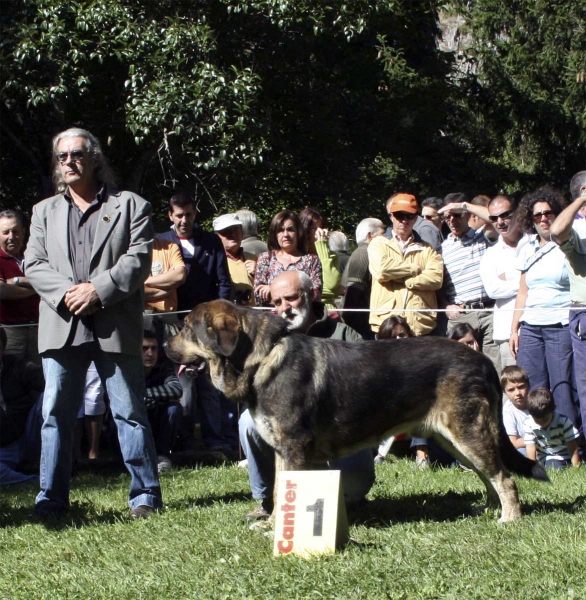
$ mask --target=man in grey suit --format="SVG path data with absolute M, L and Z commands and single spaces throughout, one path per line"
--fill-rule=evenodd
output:
M 42 356 L 46 382 L 43 409 L 41 472 L 41 490 L 36 500 L 35 512 L 41 519 L 68 512 L 73 435 L 78 410 L 82 401 L 86 375 L 90 362 L 94 361 L 108 394 L 124 460 L 131 477 L 129 504 L 133 518 L 146 518 L 162 505 L 157 470 L 157 457 L 144 403 L 145 385 L 142 361 L 143 285 L 150 272 L 154 232 L 150 204 L 136 194 L 115 190 L 112 176 L 97 139 L 86 130 L 74 128 L 58 134 L 53 140 L 54 180 L 58 194 L 35 205 L 31 223 L 31 234 L 25 257 L 27 276 L 41 298 L 39 326 L 39 351 Z

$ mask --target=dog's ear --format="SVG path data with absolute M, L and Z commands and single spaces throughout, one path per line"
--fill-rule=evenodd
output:
M 231 356 L 237 346 L 240 330 L 241 330 L 239 320 L 235 315 L 225 314 L 217 314 L 212 317 L 211 321 L 208 321 L 207 332 L 211 342 L 215 342 L 215 350 L 225 357 Z

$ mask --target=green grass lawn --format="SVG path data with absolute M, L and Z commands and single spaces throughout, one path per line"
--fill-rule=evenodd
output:
M 241 517 L 252 508 L 246 471 L 233 466 L 175 470 L 161 477 L 166 509 L 151 520 L 131 521 L 126 501 L 129 476 L 83 473 L 73 482 L 71 515 L 48 526 L 33 521 L 32 506 L 37 490 L 35 484 L 0 489 L 0 599 L 23 599 L 205 599 L 368 598 L 549 599 L 586 598 L 586 468 L 572 469 L 552 474 L 552 485 L 519 479 L 518 484 L 525 515 L 521 521 L 498 526 L 496 511 L 473 517 L 474 509 L 483 503 L 483 485 L 475 475 L 454 469 L 418 471 L 411 460 L 394 458 L 377 468 L 377 483 L 369 496 L 369 505 L 356 514 L 351 514 L 350 543 L 336 554 L 309 559 L 272 556 L 272 538 L 247 528 Z

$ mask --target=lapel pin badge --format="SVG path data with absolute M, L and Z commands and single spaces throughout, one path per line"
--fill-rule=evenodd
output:
M 103 216 L 102 220 L 107 223 L 109 223 L 111 221 L 111 217 L 110 215 L 107 215 Z

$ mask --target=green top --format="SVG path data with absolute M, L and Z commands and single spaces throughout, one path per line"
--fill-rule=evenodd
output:
M 586 237 L 580 237 L 577 232 L 573 229 L 569 239 L 560 247 L 566 256 L 570 284 L 570 295 L 572 302 L 575 302 L 586 305 Z
M 321 240 L 315 242 L 316 253 L 320 260 L 322 267 L 322 272 L 323 284 L 321 300 L 330 308 L 334 308 L 333 300 L 338 296 L 338 288 L 341 279 L 341 275 L 338 264 L 338 256 L 330 250 L 327 241 Z

